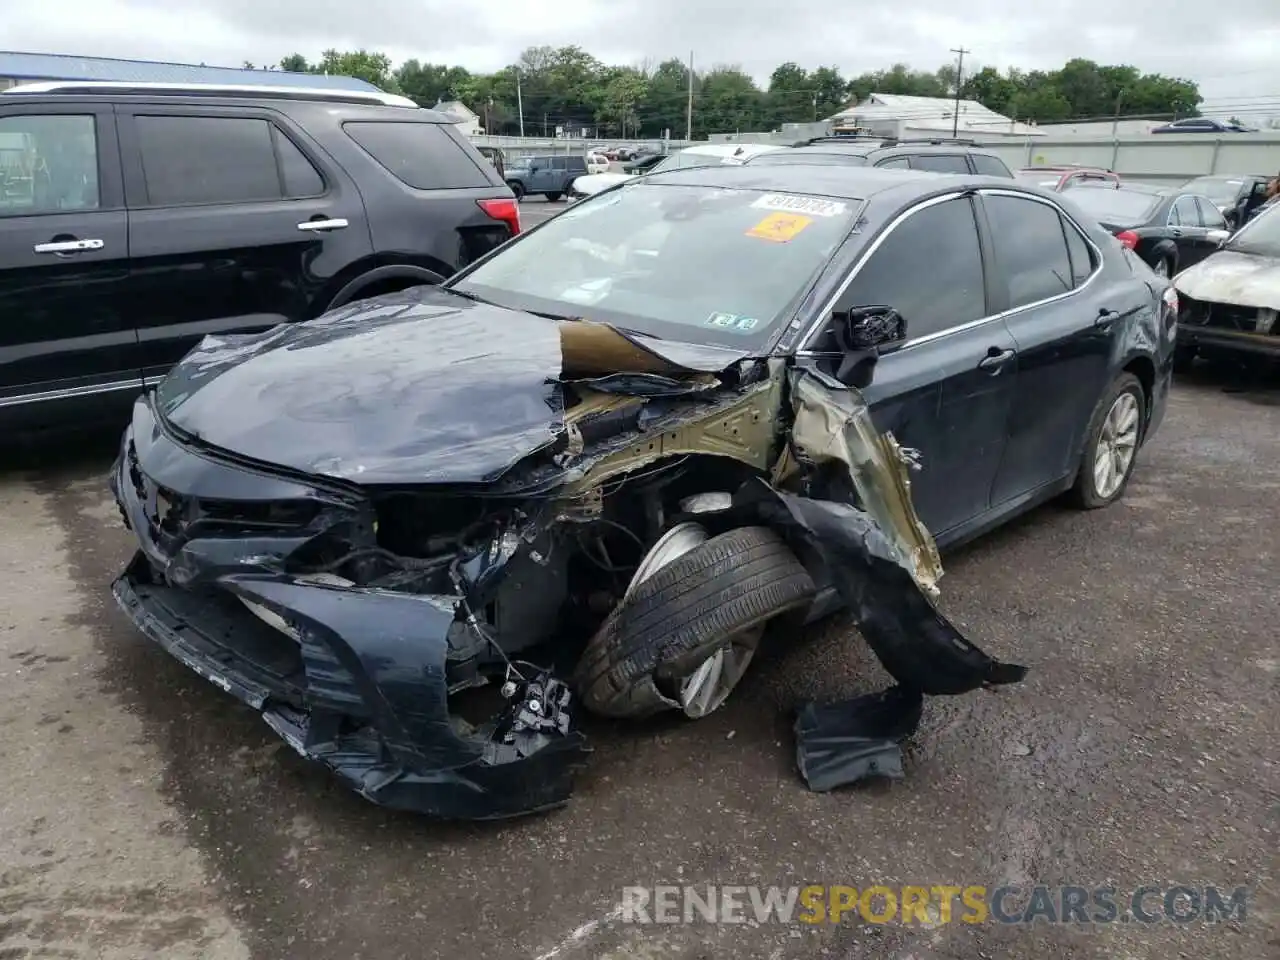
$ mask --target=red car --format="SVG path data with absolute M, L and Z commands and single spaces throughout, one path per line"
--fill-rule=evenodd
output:
M 1014 174 L 1017 180 L 1056 192 L 1061 192 L 1071 185 L 1087 181 L 1102 181 L 1119 183 L 1120 179 L 1119 175 L 1105 168 L 1074 165 L 1047 165 L 1026 167 Z

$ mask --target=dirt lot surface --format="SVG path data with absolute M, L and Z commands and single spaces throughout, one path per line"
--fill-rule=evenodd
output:
M 1030 665 L 1027 682 L 998 692 L 930 700 L 903 781 L 822 795 L 806 792 L 794 769 L 787 711 L 802 698 L 853 695 L 885 684 L 871 656 L 843 622 L 827 623 L 765 659 L 723 711 L 700 723 L 588 727 L 596 751 L 567 810 L 502 826 L 443 825 L 383 812 L 352 796 L 284 748 L 260 719 L 144 641 L 114 608 L 107 587 L 132 551 L 103 479 L 114 441 L 43 453 L 0 478 L 0 958 L 430 958 L 911 958 L 1263 958 L 1280 956 L 1276 868 L 1280 846 L 1280 590 L 1280 393 L 1229 393 L 1205 377 L 1176 389 L 1163 430 L 1144 452 L 1124 502 L 1086 515 L 1052 505 L 948 558 L 942 606 L 989 653 Z M 1007 926 L 723 925 L 643 926 L 618 922 L 621 888 L 637 884 L 1031 884 L 1251 886 L 1247 918 L 1223 924 L 1114 924 L 1088 932 Z

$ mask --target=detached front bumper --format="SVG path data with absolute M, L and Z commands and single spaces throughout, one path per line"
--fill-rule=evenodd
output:
M 155 517 L 156 489 L 174 489 L 147 474 L 148 463 L 170 480 L 182 476 L 208 488 L 212 476 L 227 467 L 206 461 L 154 432 L 135 446 L 137 413 L 111 481 L 121 509 L 141 548 L 111 589 L 118 604 L 139 630 L 192 670 L 262 714 L 267 723 L 302 756 L 326 766 L 362 796 L 381 805 L 449 819 L 500 819 L 559 807 L 569 800 L 574 774 L 587 753 L 584 735 L 569 728 L 567 711 L 558 730 L 537 731 L 510 722 L 521 704 L 519 696 L 491 723 L 472 726 L 449 712 L 447 671 L 451 639 L 467 628 L 455 611 L 456 598 L 338 585 L 267 569 L 259 542 L 238 551 L 243 542 L 224 536 L 178 538 L 164 533 Z M 214 473 L 200 474 L 205 463 Z

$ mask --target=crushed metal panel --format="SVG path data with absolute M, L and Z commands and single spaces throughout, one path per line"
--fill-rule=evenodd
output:
M 1174 280 L 1175 289 L 1181 294 L 1194 299 L 1210 303 L 1222 303 L 1249 308 L 1280 309 L 1280 258 L 1223 249 L 1177 275 Z
M 935 541 L 918 516 L 911 499 L 908 469 L 915 462 L 891 435 L 879 432 L 872 422 L 868 406 L 860 393 L 815 371 L 803 370 L 793 379 L 792 400 L 795 418 L 791 445 L 801 458 L 815 464 L 836 461 L 844 464 L 863 508 L 875 521 L 890 543 L 901 552 L 903 563 L 921 587 L 934 596 L 943 570 Z

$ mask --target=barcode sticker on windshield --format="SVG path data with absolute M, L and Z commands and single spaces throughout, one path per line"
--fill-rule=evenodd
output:
M 750 205 L 754 208 L 774 211 L 798 213 L 821 217 L 829 217 L 840 216 L 846 212 L 846 203 L 822 198 L 788 194 L 769 194 L 760 197 Z

